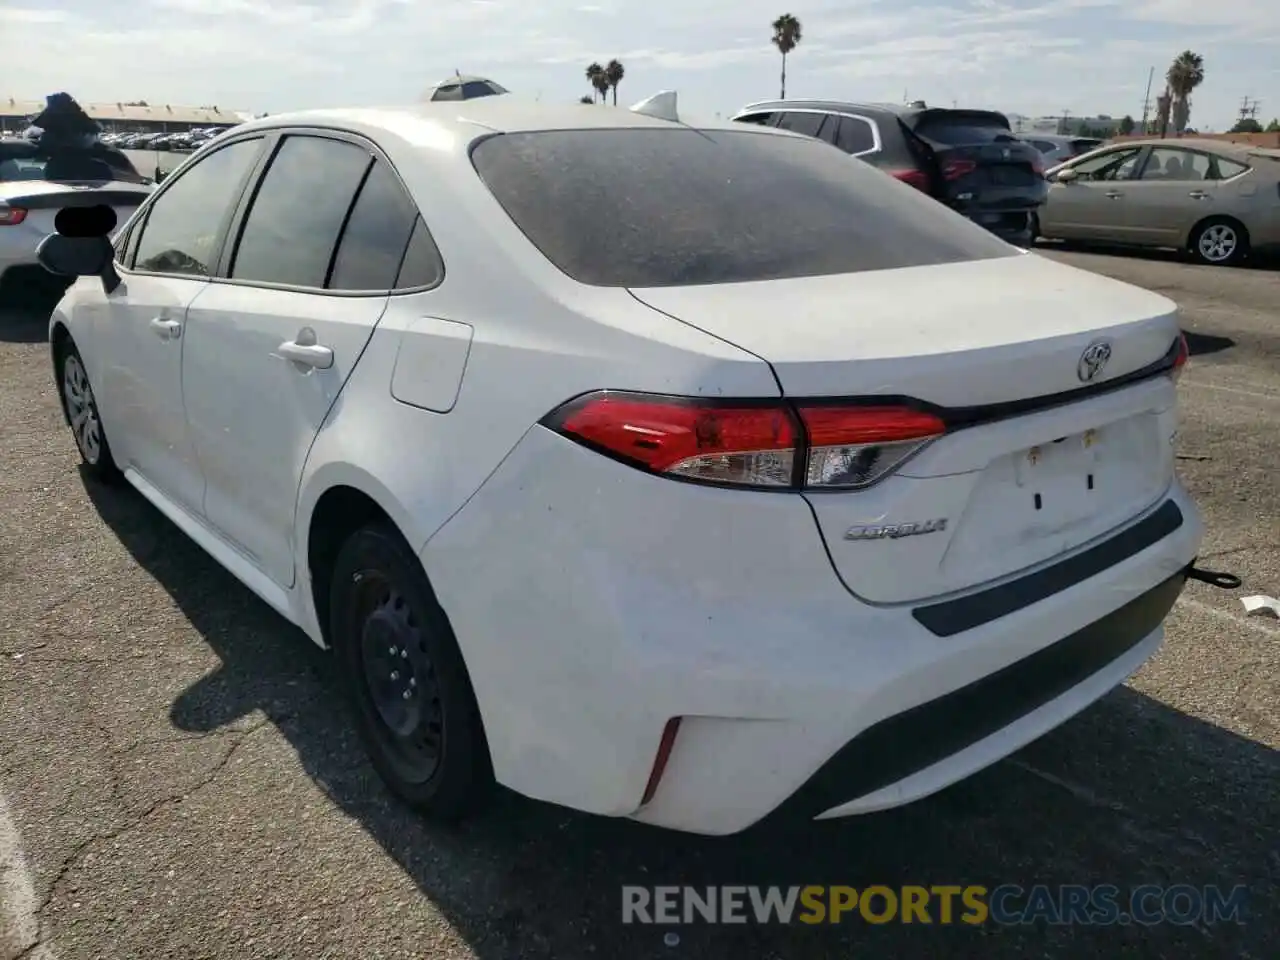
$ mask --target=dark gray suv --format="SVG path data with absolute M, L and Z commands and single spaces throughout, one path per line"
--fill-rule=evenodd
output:
M 1046 200 L 1048 191 L 1041 153 L 1013 133 L 1007 117 L 995 111 L 932 108 L 920 103 L 904 105 L 808 100 L 783 100 L 754 103 L 741 110 L 733 120 L 775 127 L 822 139 L 914 186 L 1010 242 L 1029 247 L 1032 240 L 1032 216 Z

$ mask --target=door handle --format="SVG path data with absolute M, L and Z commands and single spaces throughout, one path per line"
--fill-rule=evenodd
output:
M 1189 193 L 1190 198 L 1198 200 L 1208 199 L 1210 195 L 1204 191 L 1194 190 Z
M 328 369 L 332 367 L 334 362 L 334 354 L 332 350 L 325 346 L 313 343 L 299 343 L 295 341 L 288 341 L 280 344 L 275 354 L 281 358 L 306 367 L 321 369 Z
M 164 340 L 178 339 L 180 337 L 182 325 L 177 321 L 160 317 L 150 320 L 150 327 L 157 336 Z

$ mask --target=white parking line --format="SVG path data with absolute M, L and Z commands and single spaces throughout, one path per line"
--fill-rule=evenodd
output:
M 0 952 L 0 960 L 9 960 L 23 954 L 39 937 L 38 902 L 31 876 L 21 845 L 20 837 L 4 797 L 0 794 Z M 42 945 L 24 955 L 24 960 L 54 960 L 54 952 L 46 946 Z
M 1227 622 L 1273 639 L 1280 639 L 1280 627 L 1267 626 L 1264 622 L 1248 619 L 1243 615 L 1236 615 L 1204 602 L 1184 595 L 1179 598 L 1178 603 L 1187 606 L 1221 621 Z

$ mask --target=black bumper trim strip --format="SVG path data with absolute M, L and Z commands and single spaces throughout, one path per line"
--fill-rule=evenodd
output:
M 807 782 L 762 822 L 769 823 L 797 818 L 808 819 L 901 780 L 951 756 L 1010 725 L 1092 677 L 1132 649 L 1161 625 L 1186 584 L 1183 570 L 1108 615 L 1057 642 L 961 688 L 873 724 L 838 751 Z
M 1181 510 L 1173 500 L 1168 501 L 1143 520 L 1102 543 L 1037 572 L 968 596 L 916 608 L 912 611 L 913 617 L 930 632 L 939 637 L 950 637 L 1001 618 L 1078 584 L 1156 544 L 1182 526 L 1184 518 Z

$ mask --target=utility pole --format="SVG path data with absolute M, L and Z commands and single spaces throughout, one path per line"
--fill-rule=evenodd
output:
M 1238 118 L 1239 120 L 1252 119 L 1256 119 L 1257 114 L 1260 102 L 1256 98 L 1252 99 L 1246 95 L 1242 100 Z
M 1148 81 L 1143 102 L 1143 109 L 1141 129 L 1141 134 L 1146 135 L 1148 131 L 1147 126 L 1151 105 L 1150 92 L 1154 75 L 1154 67 L 1150 67 Z

